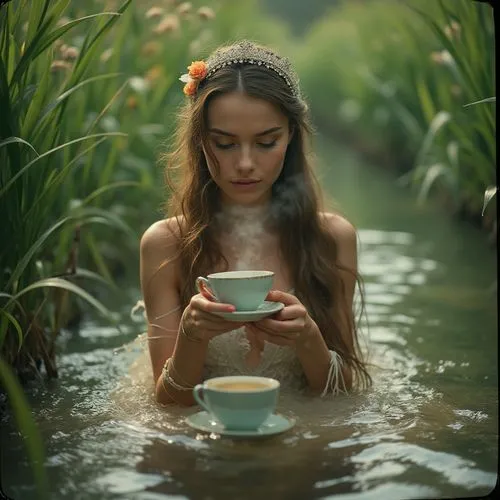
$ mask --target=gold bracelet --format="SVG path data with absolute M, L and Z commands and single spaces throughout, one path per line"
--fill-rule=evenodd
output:
M 176 404 L 180 404 L 178 400 L 173 396 L 167 388 L 165 384 L 165 381 L 163 376 L 161 376 L 161 383 L 163 388 L 165 392 Z
M 176 375 L 176 378 L 180 379 L 181 383 L 184 384 L 185 387 L 188 387 L 190 384 L 185 381 L 181 376 L 177 370 L 175 369 L 173 357 L 169 358 L 168 367 L 169 368 L 167 368 L 170 375 L 170 370 L 172 370 L 172 373 Z

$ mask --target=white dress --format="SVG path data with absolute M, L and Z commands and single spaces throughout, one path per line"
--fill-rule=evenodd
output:
M 246 375 L 270 377 L 279 380 L 282 388 L 297 391 L 307 388 L 307 382 L 301 365 L 293 348 L 286 346 L 280 346 L 266 342 L 260 356 L 260 362 L 255 365 L 247 363 L 247 355 L 251 348 L 244 326 L 213 338 L 209 341 L 205 365 L 204 378 L 232 375 Z

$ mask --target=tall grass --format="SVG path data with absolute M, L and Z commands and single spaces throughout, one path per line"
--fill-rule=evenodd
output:
M 116 12 L 97 13 L 79 18 L 59 26 L 59 21 L 69 0 L 45 1 L 30 5 L 25 1 L 15 9 L 11 3 L 2 8 L 0 22 L 2 37 L 0 41 L 0 106 L 6 113 L 1 123 L 0 156 L 1 169 L 0 212 L 7 215 L 0 229 L 1 247 L 2 295 L 0 305 L 0 350 L 7 363 L 11 364 L 21 376 L 36 372 L 42 360 L 48 376 L 56 376 L 54 341 L 60 326 L 62 300 L 67 292 L 73 292 L 108 316 L 107 310 L 78 284 L 89 280 L 100 282 L 105 281 L 93 272 L 78 266 L 78 239 L 72 235 L 80 235 L 90 225 L 106 225 L 114 230 L 131 231 L 121 218 L 88 203 L 75 203 L 70 185 L 77 182 L 81 159 L 87 159 L 92 151 L 105 141 L 111 141 L 126 135 L 118 131 L 93 132 L 77 135 L 68 130 L 65 111 L 69 103 L 96 80 L 103 80 L 112 76 L 107 74 L 85 79 L 85 73 L 102 37 L 118 20 L 131 2 L 126 0 Z M 63 79 L 57 70 L 64 61 L 55 59 L 52 44 L 82 23 L 88 26 L 83 48 L 76 57 L 70 71 Z M 61 246 L 61 242 L 73 240 L 73 244 Z M 24 19 L 23 13 L 30 11 L 28 19 Z
M 453 88 L 461 97 L 460 106 L 451 105 L 435 93 L 425 92 L 425 86 L 419 95 L 421 108 L 434 110 L 434 117 L 429 110 L 430 127 L 412 173 L 411 180 L 420 186 L 419 197 L 424 200 L 434 183 L 441 182 L 464 209 L 478 215 L 482 210 L 485 191 L 496 182 L 495 111 L 494 102 L 490 102 L 495 91 L 494 76 L 494 31 L 491 8 L 466 1 L 460 1 L 449 4 L 439 0 L 438 17 L 433 17 L 416 7 L 411 7 L 431 29 L 436 38 L 435 55 L 440 55 L 434 60 L 451 75 Z M 448 118 L 439 122 L 441 115 Z
M 495 167 L 496 163 L 494 133 L 495 115 L 494 98 L 494 41 L 492 9 L 487 5 L 467 0 L 409 0 L 398 2 L 380 0 L 362 4 L 345 2 L 311 29 L 298 59 L 304 87 L 310 97 L 313 112 L 319 122 L 335 129 L 351 139 L 354 145 L 403 173 L 402 182 L 416 187 L 419 202 L 424 202 L 431 193 L 438 193 L 447 208 L 452 211 L 479 218 L 482 210 L 485 190 L 496 185 Z
M 99 13 L 77 19 L 58 27 L 58 22 L 69 2 L 65 0 L 53 1 L 23 2 L 3 6 L 0 11 L 0 108 L 3 116 L 0 122 L 0 211 L 4 216 L 0 231 L 1 246 L 0 253 L 1 290 L 0 299 L 0 380 L 25 441 L 34 470 L 39 493 L 44 499 L 47 494 L 47 479 L 44 471 L 42 441 L 16 378 L 27 379 L 38 373 L 42 362 L 49 376 L 58 376 L 55 361 L 55 338 L 60 327 L 61 309 L 66 292 L 73 292 L 110 318 L 107 309 L 80 286 L 77 281 L 104 281 L 94 273 L 78 267 L 76 240 L 73 246 L 60 248 L 58 238 L 70 238 L 88 225 L 105 224 L 116 229 L 129 230 L 123 221 L 95 207 L 74 204 L 66 184 L 74 178 L 79 160 L 102 142 L 125 134 L 114 132 L 103 132 L 72 136 L 64 129 L 64 110 L 68 102 L 77 95 L 78 90 L 93 81 L 83 77 L 92 53 L 104 33 L 111 28 L 128 6 L 131 0 L 125 1 L 116 12 Z M 82 23 L 98 25 L 99 31 L 88 30 L 86 45 L 74 62 L 72 77 L 61 79 L 55 71 L 61 61 L 54 60 L 52 44 Z M 67 153 L 70 148 L 77 148 L 79 153 L 69 159 Z

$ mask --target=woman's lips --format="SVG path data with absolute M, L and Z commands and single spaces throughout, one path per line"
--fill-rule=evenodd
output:
M 249 189 L 257 185 L 260 181 L 256 180 L 243 180 L 239 181 L 232 181 L 231 184 L 240 189 L 245 189 L 245 188 Z

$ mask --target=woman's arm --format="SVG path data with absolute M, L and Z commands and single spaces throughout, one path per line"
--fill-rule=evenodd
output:
M 307 379 L 309 388 L 316 393 L 320 393 L 324 390 L 328 380 L 332 361 L 331 354 L 317 325 L 310 319 L 311 325 L 303 336 L 296 343 L 296 352 Z M 334 379 L 332 384 L 337 384 L 341 390 L 349 390 L 352 386 L 352 372 L 349 366 L 342 364 L 340 367 L 343 383 Z
M 149 349 L 156 390 L 156 400 L 162 404 L 175 403 L 186 405 L 194 404 L 191 390 L 179 391 L 163 377 L 163 368 L 167 359 L 171 357 L 169 374 L 171 378 L 180 386 L 192 387 L 201 381 L 207 346 L 207 341 L 194 342 L 178 332 L 182 312 L 180 304 L 178 262 L 176 258 L 178 249 L 178 231 L 176 219 L 168 219 L 153 224 L 142 236 L 140 248 L 140 275 L 142 292 L 148 320 L 148 337 Z M 167 264 L 162 266 L 167 259 Z
M 140 262 L 141 266 L 141 286 L 148 319 L 148 342 L 155 383 L 157 400 L 164 404 L 173 402 L 184 405 L 191 405 L 195 404 L 191 389 L 202 381 L 203 371 L 209 342 L 211 338 L 242 326 L 243 323 L 227 321 L 214 313 L 235 311 L 233 305 L 216 302 L 203 292 L 193 296 L 184 311 L 181 311 L 179 266 L 177 258 L 178 252 L 178 227 L 175 219 L 169 219 L 152 225 L 144 234 L 141 240 Z M 168 377 L 164 367 L 168 359 Z
M 357 260 L 357 233 L 352 224 L 344 218 L 336 214 L 325 213 L 324 216 L 329 230 L 337 242 L 337 264 L 341 267 L 340 274 L 345 286 L 345 303 L 349 319 L 346 323 L 345 315 L 339 313 L 339 321 L 343 322 L 339 326 L 339 330 L 348 349 L 352 352 L 354 348 L 354 342 L 352 326 L 354 322 L 353 313 L 353 302 L 356 283 L 356 276 L 358 267 Z M 327 366 L 330 362 L 331 357 L 322 335 L 315 323 L 311 319 L 312 325 L 306 331 L 303 342 L 299 342 L 297 348 L 297 354 L 302 363 L 307 377 L 312 388 L 318 388 L 320 379 L 326 384 Z M 352 369 L 344 363 L 341 368 L 345 387 L 348 391 L 352 386 Z M 326 357 L 326 351 L 328 351 L 328 361 Z M 333 307 L 338 307 L 338 304 L 333 304 Z

